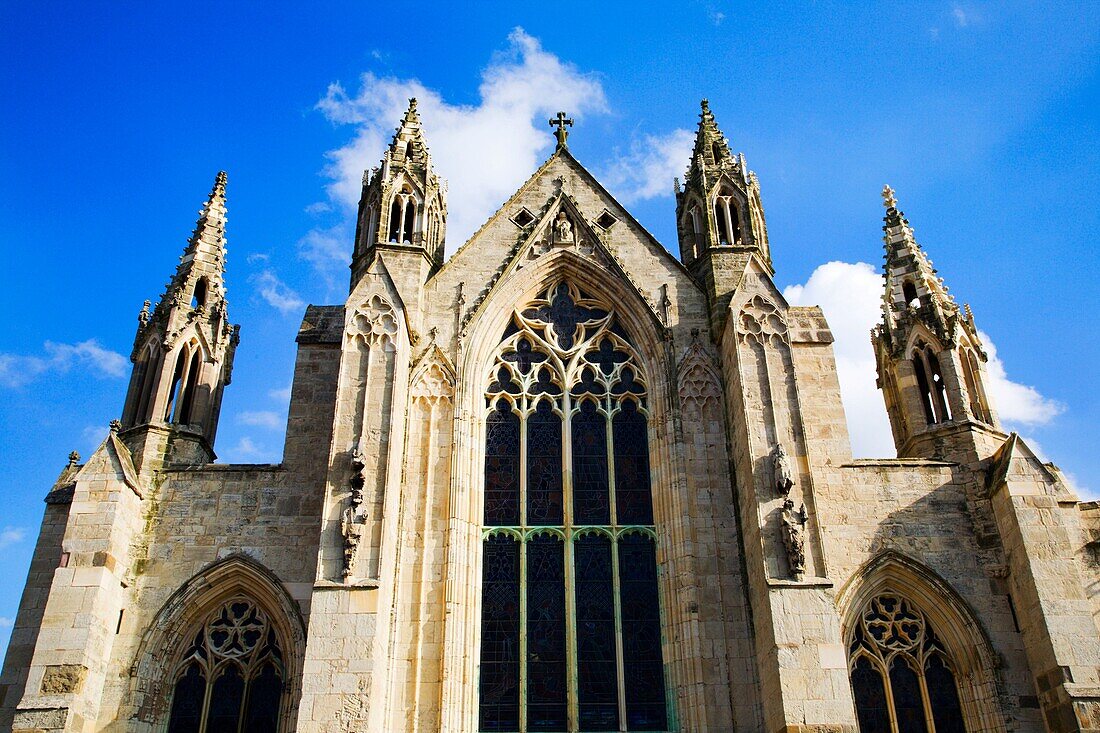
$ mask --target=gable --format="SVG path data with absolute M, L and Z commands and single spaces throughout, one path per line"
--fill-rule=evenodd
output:
M 686 298 L 692 304 L 688 311 L 699 312 L 705 307 L 705 295 L 684 266 L 640 225 L 567 150 L 558 150 L 511 196 L 429 280 L 425 290 L 425 301 L 447 309 L 447 314 L 437 313 L 428 317 L 433 323 L 424 322 L 424 328 L 437 327 L 443 343 L 458 335 L 490 292 L 510 273 L 523 268 L 523 257 L 530 257 L 552 223 L 547 219 L 562 206 L 570 214 L 572 227 L 584 236 L 577 249 L 596 255 L 598 264 L 611 275 L 627 280 L 664 327 L 677 325 L 666 321 L 664 314 L 667 309 L 675 320 L 682 311 L 675 303 Z M 516 215 L 526 209 L 533 221 L 516 220 Z M 597 223 L 602 215 L 604 227 Z

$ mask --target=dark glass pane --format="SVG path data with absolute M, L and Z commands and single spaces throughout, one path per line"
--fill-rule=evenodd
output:
M 562 434 L 560 417 L 554 413 L 549 402 L 543 399 L 527 420 L 527 525 L 557 526 L 563 524 L 562 485 Z
M 620 539 L 619 555 L 625 687 L 628 731 L 666 730 L 666 700 L 663 671 L 655 550 L 653 543 L 648 537 L 633 534 Z
M 207 716 L 206 733 L 237 733 L 244 693 L 244 681 L 239 670 L 235 664 L 230 664 L 222 669 L 213 686 L 209 709 Z
M 894 658 L 889 674 L 899 733 L 926 733 L 927 729 L 918 676 L 901 658 Z
M 482 624 L 480 686 L 480 731 L 517 731 L 519 727 L 520 559 L 520 546 L 513 538 L 498 535 L 488 538 L 484 544 L 482 599 Z
M 611 375 L 616 365 L 624 362 L 629 359 L 629 355 L 625 352 L 616 349 L 614 344 L 611 339 L 605 338 L 600 341 L 597 349 L 586 354 L 586 360 L 590 363 L 598 365 L 604 375 Z
M 283 686 L 282 680 L 278 670 L 274 664 L 268 663 L 250 683 L 244 729 L 245 733 L 273 733 L 277 730 Z
M 860 657 L 851 673 L 851 678 L 860 733 L 890 733 L 889 713 L 883 681 L 881 674 L 866 657 Z
M 200 666 L 197 662 L 192 662 L 185 672 L 176 683 L 173 695 L 173 700 L 167 733 L 197 733 L 200 728 L 200 722 L 207 683 Z
M 555 537 L 537 536 L 529 541 L 526 548 L 527 556 L 527 731 L 560 731 L 566 728 L 566 686 L 565 603 L 563 543 Z
M 653 524 L 650 491 L 650 479 L 646 420 L 633 401 L 627 400 L 613 419 L 614 455 L 616 491 L 616 511 L 618 524 Z
M 610 523 L 610 510 L 608 477 L 606 417 L 598 412 L 595 404 L 589 400 L 582 402 L 578 413 L 574 415 L 571 423 L 574 485 L 573 500 L 574 523 L 579 524 L 594 524 L 605 525 Z
M 574 555 L 576 579 L 579 715 L 581 731 L 619 731 L 617 670 L 616 665 L 612 558 L 610 541 L 606 537 L 587 535 L 577 539 L 574 545 Z
M 518 525 L 520 521 L 520 426 L 519 417 L 512 412 L 507 402 L 501 399 L 497 407 L 487 418 L 487 428 L 485 470 L 485 524 L 491 526 L 507 526 Z
M 966 733 L 956 681 L 953 673 L 944 663 L 938 654 L 932 654 L 926 665 L 926 682 L 936 733 Z

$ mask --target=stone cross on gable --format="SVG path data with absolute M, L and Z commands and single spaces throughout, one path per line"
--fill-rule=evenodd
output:
M 563 111 L 559 111 L 556 117 L 549 120 L 549 126 L 557 128 L 554 133 L 557 140 L 557 146 L 560 148 L 566 146 L 566 141 L 568 136 L 568 132 L 565 126 L 573 126 L 574 120 L 567 117 Z

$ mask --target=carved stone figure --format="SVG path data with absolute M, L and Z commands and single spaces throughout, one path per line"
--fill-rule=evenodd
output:
M 782 539 L 787 554 L 789 568 L 794 579 L 801 580 L 805 572 L 805 548 L 804 527 L 808 520 L 804 504 L 795 512 L 794 503 L 790 498 L 784 500 L 782 515 Z
M 566 215 L 564 211 L 560 210 L 554 223 L 554 239 L 555 243 L 572 243 L 574 239 L 573 227 Z
M 781 444 L 777 444 L 773 454 L 773 473 L 776 490 L 784 497 L 788 496 L 793 486 L 793 470 L 790 458 Z
M 365 457 L 358 446 L 352 451 L 351 464 L 352 474 L 349 481 L 351 492 L 348 505 L 343 512 L 341 522 L 341 532 L 344 542 L 344 561 L 343 576 L 345 580 L 353 575 L 355 556 L 362 537 L 363 525 L 363 518 L 358 511 L 364 500 L 364 494 L 363 490 L 365 479 L 363 472 L 366 462 Z

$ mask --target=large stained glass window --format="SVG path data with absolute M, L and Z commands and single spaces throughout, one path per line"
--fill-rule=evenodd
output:
M 875 597 L 865 607 L 853 632 L 849 648 L 851 681 L 861 733 L 967 733 L 952 661 L 922 612 L 902 596 L 886 593 Z
M 504 732 L 665 731 L 669 727 L 662 650 L 649 456 L 647 388 L 635 350 L 610 305 L 565 281 L 554 284 L 532 303 L 514 313 L 486 382 L 484 522 L 479 730 Z
M 278 642 L 265 614 L 248 599 L 238 598 L 221 605 L 196 632 L 176 667 L 167 728 L 168 733 L 274 733 L 278 730 L 284 694 L 284 664 Z

